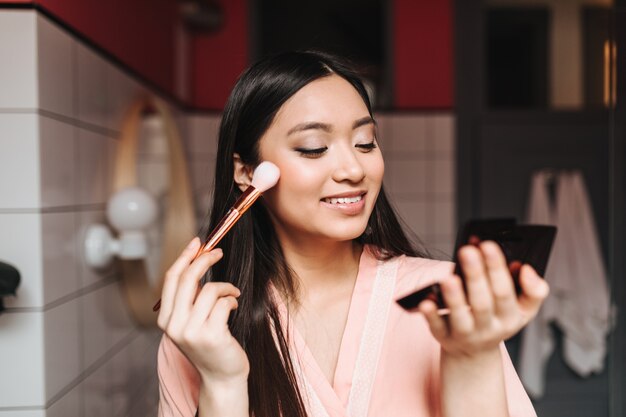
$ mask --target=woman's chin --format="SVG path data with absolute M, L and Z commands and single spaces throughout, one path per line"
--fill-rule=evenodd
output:
M 362 236 L 365 231 L 366 226 L 361 226 L 357 227 L 348 227 L 331 230 L 324 234 L 331 240 L 336 241 L 351 241 L 357 239 Z

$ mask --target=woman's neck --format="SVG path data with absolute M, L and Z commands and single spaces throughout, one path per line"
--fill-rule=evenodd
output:
M 295 277 L 298 281 L 298 300 L 305 303 L 309 300 L 317 298 L 321 295 L 328 294 L 346 289 L 352 290 L 358 271 L 359 260 L 363 249 L 362 245 L 352 241 L 334 242 L 300 244 L 296 245 L 284 242 L 282 246 L 286 261 L 295 273 Z

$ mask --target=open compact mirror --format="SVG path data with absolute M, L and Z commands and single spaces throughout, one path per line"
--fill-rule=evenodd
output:
M 540 276 L 544 275 L 551 250 L 556 234 L 556 226 L 519 224 L 512 218 L 504 218 L 502 219 L 475 219 L 469 221 L 459 230 L 456 241 L 453 260 L 456 264 L 454 273 L 460 277 L 465 286 L 465 281 L 463 273 L 457 258 L 459 249 L 466 244 L 477 245 L 482 241 L 490 240 L 496 242 L 503 251 L 514 282 L 517 294 L 520 294 L 519 272 L 522 264 L 530 264 Z M 439 284 L 436 283 L 396 300 L 406 310 L 415 309 L 424 299 L 429 299 L 435 302 L 439 308 L 446 308 Z

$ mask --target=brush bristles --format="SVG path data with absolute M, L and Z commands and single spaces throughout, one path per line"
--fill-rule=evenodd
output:
M 272 187 L 277 183 L 280 176 L 280 172 L 278 167 L 274 164 L 268 161 L 264 161 L 259 164 L 254 171 L 252 180 L 252 184 L 259 192 L 263 192 Z

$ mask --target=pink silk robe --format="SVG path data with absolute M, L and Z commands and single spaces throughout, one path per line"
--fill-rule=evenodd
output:
M 339 353 L 333 384 L 329 383 L 297 330 L 289 324 L 292 359 L 299 378 L 299 386 L 307 404 L 309 417 L 427 417 L 439 415 L 439 345 L 430 332 L 427 323 L 421 314 L 406 312 L 395 303 L 395 299 L 447 276 L 453 271 L 453 263 L 403 256 L 379 263 L 366 248 L 361 256 L 358 273 Z M 160 386 L 159 417 L 194 416 L 197 408 L 199 391 L 199 377 L 196 370 L 170 339 L 163 336 L 158 355 L 158 370 Z M 532 405 L 520 382 L 503 344 L 502 348 L 507 398 L 511 417 L 532 417 L 536 416 Z M 284 318 L 286 313 L 285 305 L 280 305 Z

